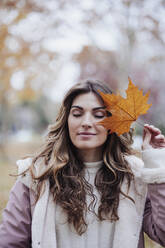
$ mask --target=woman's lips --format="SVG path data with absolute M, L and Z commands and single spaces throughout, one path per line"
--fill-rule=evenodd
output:
M 85 136 L 92 136 L 97 134 L 93 133 L 85 132 L 82 132 L 78 133 L 78 135 Z
M 82 141 L 89 141 L 93 139 L 93 138 L 96 134 L 91 132 L 87 132 L 83 131 L 85 132 L 79 132 L 77 135 L 79 140 Z
M 84 132 L 80 132 L 79 134 L 78 132 L 78 136 L 82 139 L 85 140 L 89 140 L 90 139 L 96 135 L 95 133 Z

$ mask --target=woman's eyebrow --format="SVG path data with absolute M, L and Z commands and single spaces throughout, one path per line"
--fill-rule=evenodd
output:
M 92 110 L 96 111 L 94 110 L 104 109 L 107 107 L 103 106 L 99 106 L 101 107 L 96 107 L 92 109 Z M 83 110 L 83 107 L 77 105 L 74 105 L 70 107 L 73 108 L 77 108 L 81 110 Z
M 92 109 L 94 110 L 105 109 L 107 107 L 103 106 L 102 107 L 98 107 Z
M 74 105 L 70 107 L 73 108 L 77 108 L 81 110 L 83 110 L 83 108 L 77 105 Z

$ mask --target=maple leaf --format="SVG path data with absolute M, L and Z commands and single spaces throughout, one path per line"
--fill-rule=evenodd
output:
M 148 104 L 147 102 L 149 97 L 149 92 L 145 95 L 144 96 L 142 90 L 139 90 L 132 82 L 130 78 L 129 79 L 129 83 L 128 88 L 126 91 L 127 96 L 128 97 L 124 98 L 119 95 L 111 94 L 105 94 L 101 92 L 100 93 L 103 99 L 105 105 L 108 111 L 111 112 L 112 116 L 111 117 L 107 117 L 102 121 L 98 123 L 102 125 L 106 128 L 110 130 L 110 133 L 116 132 L 115 133 L 119 135 L 120 135 L 126 132 L 129 132 L 131 124 L 138 119 L 139 115 L 146 114 L 148 110 L 152 104 Z
M 98 91 L 102 97 L 104 101 L 105 107 L 106 105 L 107 110 L 110 110 L 109 107 L 112 107 L 118 103 L 118 101 L 122 99 L 123 98 L 119 95 L 117 95 L 113 94 L 115 93 L 109 94 L 104 93 L 99 90 Z

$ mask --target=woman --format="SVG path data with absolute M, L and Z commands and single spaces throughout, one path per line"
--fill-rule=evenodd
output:
M 3 214 L 3 220 L 0 230 L 0 248 L 21 247 L 75 248 L 79 247 L 128 248 L 144 248 L 143 232 L 145 231 L 150 237 L 161 245 L 165 245 L 165 209 L 163 205 L 165 198 L 165 139 L 160 130 L 152 126 L 144 125 L 143 149 L 142 153 L 143 161 L 135 156 L 131 147 L 132 141 L 132 135 L 131 131 L 118 137 L 115 133 L 111 134 L 98 122 L 110 114 L 106 110 L 102 99 L 98 92 L 98 89 L 105 93 L 111 93 L 108 87 L 97 81 L 88 81 L 75 85 L 66 95 L 55 123 L 49 127 L 49 131 L 44 146 L 36 156 L 18 161 L 19 178 L 11 192 L 8 204 Z M 149 190 L 146 202 L 147 184 Z

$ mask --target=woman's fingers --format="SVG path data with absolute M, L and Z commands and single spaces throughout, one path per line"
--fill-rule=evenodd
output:
M 161 134 L 161 130 L 152 125 L 146 124 L 144 125 L 144 129 L 147 129 L 156 135 L 157 134 Z
M 165 147 L 165 137 L 161 132 L 161 130 L 152 125 L 145 124 L 144 126 L 143 137 L 143 143 L 142 148 L 145 149 L 153 147 L 154 148 L 160 148 Z
M 160 134 L 156 136 L 155 137 L 156 140 L 164 141 L 165 139 L 164 135 L 162 134 Z
M 144 127 L 143 136 L 143 140 L 142 149 L 147 149 L 151 147 L 150 143 L 151 141 L 151 133 L 147 128 L 145 129 Z
M 154 146 L 160 147 L 164 147 L 165 145 L 165 139 L 164 135 L 160 134 L 160 135 L 155 136 L 153 140 L 153 143 L 156 145 Z

